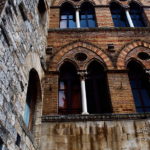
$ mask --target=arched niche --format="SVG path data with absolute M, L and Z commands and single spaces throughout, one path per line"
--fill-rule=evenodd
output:
M 38 106 L 41 106 L 42 99 L 41 86 L 39 76 L 36 70 L 35 69 L 31 69 L 29 73 L 29 78 L 27 91 L 25 107 L 24 114 L 24 121 L 28 129 L 34 133 L 34 131 L 37 125 L 36 122 L 36 120 L 40 118 L 42 114 L 41 115 L 42 111 L 41 108 Z

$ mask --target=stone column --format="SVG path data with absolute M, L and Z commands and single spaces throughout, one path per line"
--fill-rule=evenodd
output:
M 126 9 L 125 12 L 127 19 L 129 23 L 130 27 L 134 27 L 134 25 L 130 15 L 128 9 Z
M 76 24 L 77 28 L 80 28 L 80 21 L 79 8 L 77 8 L 76 11 Z
M 79 76 L 80 75 L 81 84 L 81 88 L 82 102 L 82 114 L 84 115 L 89 114 L 87 110 L 87 101 L 86 92 L 85 79 L 87 72 L 78 72 Z
M 145 71 L 147 75 L 148 73 L 148 79 L 150 83 L 150 69 L 146 69 Z

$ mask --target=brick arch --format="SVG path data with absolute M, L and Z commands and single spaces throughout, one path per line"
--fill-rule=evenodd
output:
M 77 1 L 67 0 L 55 0 L 52 4 L 52 6 L 61 6 L 63 3 L 68 2 L 72 4 L 74 6 L 79 6 L 83 3 L 85 2 L 89 2 L 94 5 L 98 5 L 98 1 L 96 0 L 81 0 L 78 2 L 79 1 L 75 2 Z
M 59 70 L 60 70 L 60 67 L 66 62 L 68 62 L 72 64 L 76 69 L 77 70 L 79 70 L 79 67 L 76 63 L 76 62 L 68 58 L 65 59 L 58 64 L 56 69 Z
M 70 4 L 75 8 L 75 3 L 71 0 L 62 0 L 58 2 L 57 5 L 57 6 L 61 6 L 65 3 L 69 3 Z
M 96 5 L 96 0 L 95 1 L 93 0 L 81 0 L 80 2 L 79 0 L 78 6 L 81 6 L 84 2 L 88 2 L 94 6 Z
M 117 68 L 120 69 L 125 69 L 126 67 L 126 62 L 125 61 L 126 57 L 131 50 L 134 50 L 132 49 L 142 46 L 140 47 L 150 48 L 150 43 L 144 41 L 138 40 L 139 41 L 135 41 L 126 45 L 121 51 L 118 57 L 117 62 Z
M 126 69 L 128 65 L 131 61 L 134 61 L 140 64 L 142 68 L 146 69 L 146 66 L 140 61 L 135 58 L 131 58 L 127 60 L 126 63 Z
M 40 61 L 41 63 L 40 56 L 38 53 L 34 52 L 29 52 L 26 57 L 25 60 L 24 64 L 19 67 L 23 69 L 25 67 L 27 70 L 27 72 L 30 72 L 31 69 L 35 69 L 38 73 L 40 80 L 42 79 L 44 75 L 44 71 L 43 70 Z M 28 77 L 28 74 L 27 75 Z
M 105 64 L 103 64 L 105 63 L 101 61 L 96 58 L 93 58 L 87 62 L 84 67 L 86 71 L 88 67 L 93 61 L 99 62 L 98 63 L 105 69 L 103 70 L 107 70 L 107 68 Z
M 109 5 L 114 2 L 118 4 L 122 7 L 124 7 L 124 5 L 120 2 L 122 1 L 116 0 L 109 0 L 107 4 Z
M 105 64 L 107 68 L 108 69 L 112 69 L 114 68 L 112 62 L 108 56 L 103 52 L 103 50 L 97 47 L 96 46 L 89 43 L 84 42 L 80 41 L 77 41 L 71 44 L 68 44 L 61 49 L 56 53 L 52 59 L 49 70 L 50 68 L 54 71 L 56 71 L 57 65 L 61 60 L 61 59 L 65 54 L 71 50 L 76 48 L 78 47 L 82 47 L 87 49 L 90 50 L 95 53 L 102 59 Z
M 128 5 L 132 2 L 134 2 L 138 4 L 142 7 L 144 5 L 138 0 L 130 0 L 128 1 Z

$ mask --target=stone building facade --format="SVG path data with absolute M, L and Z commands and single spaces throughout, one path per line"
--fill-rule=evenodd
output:
M 0 150 L 87 150 L 150 150 L 150 61 L 150 1 L 146 0 L 33 0 L 2 0 L 0 3 Z

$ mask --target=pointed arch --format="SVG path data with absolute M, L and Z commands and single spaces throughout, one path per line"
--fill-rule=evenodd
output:
M 105 71 L 107 69 L 106 65 L 101 61 L 96 58 L 93 58 L 91 59 L 86 63 L 84 67 L 86 71 L 87 70 L 88 66 L 94 61 L 99 63 L 104 69 Z
M 86 49 L 90 50 L 95 53 L 102 59 L 105 64 L 108 70 L 109 69 L 113 69 L 114 67 L 111 60 L 110 59 L 103 51 L 103 50 L 99 48 L 92 44 L 81 41 L 76 41 L 72 43 L 66 45 L 62 48 L 56 53 L 55 54 L 51 61 L 51 63 L 49 69 L 53 70 L 51 71 L 56 71 L 57 65 L 60 62 L 62 57 L 68 52 L 73 49 L 80 47 L 86 48 Z
M 55 0 L 55 2 L 53 2 L 52 6 L 61 6 L 63 3 L 68 2 L 73 4 L 75 6 L 73 7 L 78 6 L 79 6 L 83 3 L 85 2 L 89 2 L 90 3 L 94 6 L 99 4 L 99 2 L 95 0 L 81 0 L 77 2 L 75 2 L 71 0 Z
M 138 0 L 129 0 L 128 3 L 129 6 L 131 2 L 132 3 L 133 1 L 133 3 L 137 3 L 138 5 L 142 7 L 144 5 Z
M 149 43 L 145 41 L 137 40 L 139 41 L 134 41 L 129 43 L 125 45 L 123 49 L 121 51 L 119 55 L 117 60 L 117 64 L 116 64 L 118 69 L 125 69 L 126 67 L 126 62 L 125 61 L 127 60 L 125 60 L 129 52 L 133 50 L 134 48 L 138 47 L 142 46 L 140 47 L 150 48 L 150 43 Z
M 82 6 L 83 3 L 88 3 L 92 5 L 93 6 L 97 5 L 95 4 L 97 3 L 93 0 L 81 0 L 78 4 L 78 6 Z
M 141 66 L 142 66 L 143 69 L 147 69 L 145 67 L 141 62 L 142 61 L 140 61 L 135 58 L 131 58 L 127 60 L 125 64 L 126 65 L 126 69 L 129 63 L 134 61 L 135 62 L 139 64 Z
M 78 69 L 79 71 L 79 68 L 75 61 L 70 60 L 72 59 L 67 58 L 62 61 L 62 62 L 58 64 L 57 69 L 58 70 L 60 70 L 61 66 L 65 63 L 68 62 L 72 64 L 72 66 L 73 64 L 77 71 Z
M 121 7 L 125 7 L 124 6 L 120 1 L 116 0 L 110 0 L 108 3 L 108 5 L 112 5 L 110 4 L 115 3 L 121 6 Z

